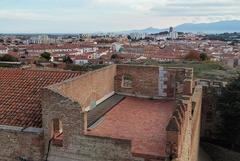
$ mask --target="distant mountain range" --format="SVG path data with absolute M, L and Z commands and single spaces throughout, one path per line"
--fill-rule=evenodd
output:
M 222 21 L 211 23 L 187 23 L 179 25 L 174 27 L 174 30 L 180 32 L 191 32 L 195 33 L 199 32 L 208 33 L 215 33 L 234 32 L 240 32 L 240 20 L 234 20 L 230 21 Z M 150 34 L 153 33 L 158 33 L 163 31 L 167 31 L 170 29 L 161 29 L 150 27 L 145 29 L 139 30 L 133 30 L 121 32 L 127 34 L 135 32 L 146 33 Z

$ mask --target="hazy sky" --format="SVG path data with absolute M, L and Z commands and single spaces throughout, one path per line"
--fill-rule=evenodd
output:
M 195 23 L 200 22 L 213 22 L 221 20 L 227 20 L 240 19 L 240 0 L 0 0 L 0 33 L 9 33 L 13 32 L 17 33 L 22 32 L 26 33 L 43 32 L 60 33 L 91 32 L 122 31 L 132 29 L 139 29 L 153 26 L 151 27 L 163 28 L 177 25 L 182 23 L 191 22 Z

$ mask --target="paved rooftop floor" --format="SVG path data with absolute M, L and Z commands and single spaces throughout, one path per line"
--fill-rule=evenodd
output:
M 130 97 L 126 97 L 111 110 L 95 124 L 90 128 L 87 134 L 89 135 L 107 137 L 119 139 L 127 139 L 132 141 L 132 153 L 135 154 L 157 156 L 165 156 L 166 136 L 166 127 L 170 119 L 172 113 L 175 107 L 176 101 L 153 100 L 140 98 Z

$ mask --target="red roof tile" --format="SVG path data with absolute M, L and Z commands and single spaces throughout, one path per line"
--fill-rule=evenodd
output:
M 132 141 L 132 153 L 141 155 L 142 156 L 148 156 L 165 157 L 166 139 L 166 128 L 171 117 L 172 113 L 175 108 L 176 102 L 174 101 L 153 100 L 147 99 L 130 97 L 126 97 L 125 99 L 118 104 L 109 112 L 104 116 L 102 121 L 95 127 L 95 124 L 87 133 L 87 135 L 106 137 L 114 138 L 119 139 L 127 139 Z
M 80 75 L 80 73 L 72 72 L 35 71 L 30 70 L 10 69 L 0 69 L 0 125 L 4 125 L 24 127 L 42 127 L 40 97 L 40 92 L 41 88 L 48 86 L 76 76 Z

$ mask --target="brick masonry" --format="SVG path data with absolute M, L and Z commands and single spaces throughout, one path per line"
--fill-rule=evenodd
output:
M 49 161 L 106 161 L 113 161 L 117 159 L 119 161 L 142 161 L 142 159 L 132 156 L 131 151 L 131 142 L 127 140 L 120 140 L 96 137 L 86 136 L 84 134 L 84 121 L 84 115 L 81 109 L 79 104 L 76 102 L 72 102 L 69 98 L 65 98 L 57 93 L 54 92 L 46 88 L 42 93 L 43 121 L 44 119 L 43 126 L 45 132 L 44 136 L 45 146 L 45 155 L 46 157 L 48 143 L 52 136 L 52 125 L 51 123 L 53 118 L 58 118 L 62 120 L 63 126 L 63 147 L 58 147 L 51 144 L 51 149 L 49 153 Z
M 217 122 L 221 119 L 216 110 L 217 103 L 217 99 L 220 94 L 221 96 L 221 92 L 222 88 L 226 85 L 226 82 L 217 81 L 213 80 L 200 79 L 196 81 L 196 84 L 202 85 L 203 87 L 202 105 L 201 118 L 201 138 L 206 139 L 214 139 L 215 134 L 216 136 L 217 126 Z
M 115 91 L 119 93 L 128 94 L 136 96 L 150 97 L 155 98 L 153 97 L 175 98 L 184 94 L 191 94 L 192 84 L 191 85 L 192 73 L 193 73 L 192 69 L 186 68 L 165 68 L 157 66 L 146 66 L 126 65 L 117 65 L 117 74 L 115 78 Z M 122 77 L 127 74 L 133 76 L 133 84 L 132 88 L 126 88 L 122 87 Z
M 31 161 L 40 161 L 42 160 L 44 151 L 43 146 L 44 145 L 42 133 L 36 132 L 30 132 L 22 131 L 22 128 L 14 127 L 2 128 L 1 126 L 0 133 L 0 161 L 20 161 L 20 159 L 25 159 Z
M 201 97 L 201 90 L 195 90 L 195 92 L 200 93 L 200 95 L 192 96 L 192 92 L 193 85 L 191 81 L 192 79 L 192 69 L 172 68 L 161 68 L 153 66 L 138 66 L 118 65 L 109 67 L 96 72 L 96 76 L 91 73 L 85 76 L 81 76 L 72 80 L 61 83 L 44 90 L 42 103 L 43 111 L 45 138 L 45 147 L 51 137 L 51 120 L 55 118 L 60 118 L 63 123 L 63 130 L 64 136 L 63 147 L 58 147 L 52 146 L 49 157 L 50 161 L 63 160 L 67 160 L 102 161 L 100 160 L 108 161 L 119 160 L 117 161 L 144 160 L 143 159 L 132 156 L 131 149 L 131 142 L 127 140 L 120 140 L 89 136 L 84 135 L 84 109 L 89 105 L 92 100 L 96 100 L 113 91 L 130 95 L 150 97 L 167 98 L 175 99 L 180 96 L 186 95 L 179 103 L 179 107 L 176 107 L 176 112 L 172 114 L 177 124 L 177 131 L 169 131 L 168 136 L 169 144 L 174 145 L 170 148 L 169 155 L 176 154 L 172 157 L 179 161 L 195 161 L 198 151 L 199 131 L 193 132 L 193 128 L 199 128 L 199 111 L 201 107 L 201 103 L 198 97 Z M 130 74 L 133 79 L 133 84 L 132 88 L 122 88 L 122 76 L 125 74 Z M 159 95 L 159 81 L 161 77 L 165 87 L 163 92 L 166 92 L 166 97 Z M 109 89 L 102 93 L 100 89 L 96 90 L 101 84 L 104 89 Z M 87 83 L 92 82 L 94 86 L 88 87 Z M 101 78 L 102 74 L 107 76 L 111 78 Z M 98 97 L 95 95 L 91 95 L 98 90 Z M 192 112 L 193 104 L 196 111 Z M 114 88 L 109 84 L 114 82 Z M 106 83 L 106 79 L 111 80 Z M 163 74 L 159 74 L 160 70 Z M 96 79 L 99 81 L 92 81 Z M 116 66 L 116 72 L 114 69 Z
M 168 136 L 166 139 L 174 145 L 169 151 L 169 155 L 175 153 L 175 160 L 180 161 L 195 161 L 198 149 L 199 131 L 199 122 L 201 103 L 199 99 L 202 95 L 198 94 L 192 97 L 193 89 L 193 85 L 191 81 L 192 77 L 192 69 L 178 68 L 160 68 L 156 66 L 142 66 L 120 65 L 113 65 L 93 72 L 88 73 L 78 77 L 56 84 L 47 88 L 42 89 L 41 94 L 42 120 L 44 133 L 30 133 L 17 131 L 0 130 L 0 148 L 5 150 L 0 150 L 0 160 L 6 161 L 19 160 L 19 156 L 30 161 L 38 161 L 44 158 L 49 154 L 48 160 L 51 161 L 152 161 L 152 160 L 135 157 L 131 152 L 131 141 L 89 136 L 85 135 L 85 127 L 87 114 L 85 110 L 93 102 L 97 103 L 97 101 L 114 92 L 124 93 L 128 95 L 141 96 L 159 99 L 180 99 L 179 105 L 182 107 L 176 107 L 176 111 L 173 114 L 173 124 L 176 129 L 168 131 Z M 49 140 L 53 137 L 53 119 L 58 119 L 62 121 L 63 135 L 63 142 L 61 147 L 57 146 L 51 144 L 49 153 L 48 149 Z M 133 84 L 132 88 L 122 88 L 122 76 L 129 73 L 133 78 Z M 159 83 L 163 79 L 163 89 L 160 93 Z M 195 90 L 194 92 L 201 93 L 201 90 Z M 161 75 L 159 71 L 163 71 L 163 75 Z
M 92 72 L 87 73 L 78 77 L 65 81 L 54 86 L 51 87 L 58 92 L 63 95 L 67 96 L 73 100 L 79 102 L 80 106 L 84 108 L 88 107 L 91 103 L 92 101 L 96 101 L 109 94 L 113 92 L 114 90 L 114 77 L 116 73 L 116 65 L 112 65 Z

